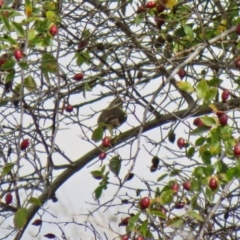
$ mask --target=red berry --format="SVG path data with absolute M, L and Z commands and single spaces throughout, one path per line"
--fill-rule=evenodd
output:
M 149 207 L 151 201 L 149 197 L 145 197 L 141 199 L 139 203 L 140 204 L 140 208 L 143 209 L 145 209 Z
M 5 203 L 8 205 L 12 203 L 13 198 L 11 193 L 8 193 L 5 197 Z
M 76 74 L 73 78 L 74 80 L 79 81 L 83 79 L 84 75 L 83 73 L 80 73 Z
M 87 42 L 88 41 L 85 40 L 81 41 L 78 45 L 78 51 L 82 51 L 85 47 L 86 49 L 87 43 Z
M 222 94 L 221 98 L 222 96 L 222 101 L 224 102 L 229 98 L 230 94 L 229 90 L 225 89 L 226 90 L 223 90 Z
M 237 158 L 238 157 L 240 156 L 240 143 L 237 143 L 234 148 L 234 154 Z
M 24 150 L 28 147 L 30 143 L 29 144 L 29 139 L 24 139 L 21 143 L 20 145 L 20 149 L 23 150 Z
M 105 152 L 101 152 L 99 155 L 99 159 L 102 160 L 104 160 L 106 158 L 107 154 Z
M 216 115 L 218 116 L 219 119 L 224 113 L 224 112 L 219 111 L 217 113 L 216 111 Z
M 172 184 L 171 189 L 172 190 L 175 192 L 172 194 L 176 194 L 179 190 L 179 186 L 176 182 Z
M 105 147 L 109 147 L 111 145 L 111 141 L 110 137 L 104 137 L 102 140 L 102 145 Z
M 180 149 L 184 148 L 186 145 L 186 143 L 184 139 L 183 138 L 179 138 L 177 141 L 177 144 Z
M 165 16 L 166 15 L 162 15 L 158 17 L 155 17 L 154 19 L 156 24 L 159 29 L 161 29 L 161 27 L 165 22 L 165 18 L 164 20 Z
M 236 32 L 239 36 L 240 34 L 240 24 L 238 24 L 236 28 Z
M 218 186 L 218 182 L 216 178 L 215 177 L 211 177 L 209 181 L 209 185 L 210 189 L 214 191 L 215 190 L 216 190 Z
M 53 25 L 49 28 L 49 31 L 52 36 L 55 36 L 58 32 L 58 28 L 55 24 Z
M 185 206 L 185 202 L 177 202 L 175 205 L 176 210 L 177 209 L 181 209 Z
M 146 240 L 141 236 L 139 236 L 134 239 L 136 240 Z
M 2 0 L 0 0 L 0 9 L 2 6 L 4 1 Z
M 0 68 L 7 60 L 7 56 L 8 55 L 4 54 L 0 57 Z
M 32 224 L 32 225 L 37 226 L 43 225 L 42 224 L 42 220 L 40 219 L 36 219 Z
M 127 235 L 123 235 L 122 237 L 121 235 L 121 240 L 129 240 L 129 236 Z
M 148 10 L 143 6 L 139 6 L 136 12 L 138 14 L 146 12 Z
M 14 52 L 14 56 L 17 61 L 19 61 L 23 56 L 23 54 L 21 50 L 19 49 L 15 49 Z
M 155 7 L 156 6 L 156 2 L 152 1 L 148 2 L 147 2 L 145 6 L 145 7 L 150 9 Z
M 72 112 L 73 110 L 73 106 L 72 105 L 69 105 L 65 106 L 65 111 L 68 112 Z
M 227 125 L 228 119 L 228 114 L 227 116 L 224 112 L 219 119 L 220 124 L 223 126 Z
M 240 69 L 240 57 L 237 57 L 234 61 L 236 68 Z
M 157 14 L 158 13 L 162 13 L 165 9 L 165 5 L 164 7 L 163 3 L 160 3 L 156 5 Z
M 183 183 L 183 188 L 188 191 L 190 191 L 191 187 L 191 183 L 188 181 Z
M 130 218 L 132 217 L 125 217 L 127 218 L 122 219 L 118 226 L 127 226 Z
M 194 118 L 193 125 L 194 125 L 198 127 L 200 127 L 205 126 L 203 122 L 202 122 L 200 118 L 196 118 L 195 120 Z
M 182 68 L 181 68 L 178 73 L 179 76 L 182 80 L 186 75 L 186 71 Z

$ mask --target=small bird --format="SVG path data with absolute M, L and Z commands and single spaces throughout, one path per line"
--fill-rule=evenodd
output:
M 97 122 L 98 122 L 98 126 L 101 123 L 103 123 L 112 127 L 113 128 L 117 128 L 125 122 L 126 122 L 127 118 L 127 117 L 126 113 L 122 110 L 123 104 L 123 103 L 122 99 L 118 97 L 119 98 L 115 98 L 109 105 L 108 108 L 104 109 L 100 115 Z

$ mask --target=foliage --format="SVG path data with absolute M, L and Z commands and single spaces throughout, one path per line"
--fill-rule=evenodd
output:
M 23 239 L 33 221 L 34 228 L 41 226 L 36 234 L 48 238 L 68 239 L 66 229 L 70 223 L 85 229 L 98 239 L 112 239 L 125 234 L 132 240 L 138 237 L 158 239 L 173 239 L 176 235 L 189 239 L 239 239 L 239 204 L 240 152 L 238 122 L 238 112 L 240 103 L 239 90 L 239 61 L 240 9 L 238 1 L 197 1 L 158 0 L 148 5 L 142 0 L 97 1 L 93 0 L 64 2 L 54 1 L 25 0 L 20 5 L 18 1 L 1 1 L 0 24 L 2 33 L 0 37 L 0 67 L 1 115 L 0 119 L 1 175 L 1 229 L 5 228 L 2 239 L 12 236 L 16 239 Z M 98 211 L 111 209 L 121 217 L 132 214 L 124 230 L 113 227 L 109 236 L 95 224 L 89 221 L 50 222 L 44 217 L 53 210 L 51 203 L 56 204 L 64 197 L 56 192 L 76 174 L 80 176 L 87 167 L 96 185 L 92 189 L 94 205 L 88 205 L 88 216 L 93 216 Z M 108 106 L 113 112 L 108 111 L 107 121 L 96 124 L 99 113 Z M 57 225 L 58 231 L 44 234 L 41 229 L 42 225 Z M 109 145 L 95 145 L 106 135 L 112 135 Z M 145 196 L 151 199 L 149 206 L 143 209 L 140 202 Z M 115 107 L 111 105 L 114 98 L 121 98 L 124 105 Z M 182 137 L 184 146 L 178 147 L 174 138 Z M 230 93 L 228 100 L 220 96 L 226 88 Z M 65 139 L 69 132 L 73 133 L 77 140 Z M 107 152 L 107 159 L 99 160 L 98 155 Z M 3 200 L 9 192 L 13 197 L 13 201 Z M 76 156 L 69 150 L 72 146 L 79 151 Z M 3 227 L 8 220 L 10 228 Z M 182 187 L 187 181 L 190 187 Z M 22 141 L 28 142 L 23 148 Z

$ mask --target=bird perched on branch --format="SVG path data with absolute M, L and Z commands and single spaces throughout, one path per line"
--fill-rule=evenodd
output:
M 112 128 L 117 128 L 125 122 L 126 122 L 127 118 L 127 117 L 126 113 L 122 110 L 123 104 L 123 102 L 121 98 L 115 98 L 109 105 L 106 109 L 103 110 L 98 119 L 98 125 L 102 123 L 108 125 Z

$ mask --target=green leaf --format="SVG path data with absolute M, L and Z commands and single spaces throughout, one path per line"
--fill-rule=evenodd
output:
M 176 218 L 170 219 L 171 220 L 167 222 L 167 226 L 177 227 L 178 228 L 183 225 L 184 221 L 180 218 L 178 217 L 174 217 Z
M 139 233 L 143 236 L 146 236 L 148 231 L 148 221 L 146 218 L 146 220 L 142 222 L 142 223 L 138 228 Z
M 217 87 L 224 81 L 216 78 L 214 78 L 208 81 L 207 82 L 209 86 L 213 87 Z
M 1 70 L 7 70 L 5 71 L 9 70 L 12 70 L 13 69 L 15 65 L 15 61 L 12 59 L 7 60 L 4 64 L 1 65 Z
M 195 152 L 195 148 L 194 147 L 190 147 L 187 152 L 186 156 L 189 158 L 192 158 L 194 156 Z
M 232 127 L 228 126 L 224 126 L 226 127 L 221 127 L 220 132 L 220 136 L 223 141 L 228 141 L 226 140 L 232 139 L 233 132 L 231 131 L 233 130 Z
M 27 221 L 27 210 L 25 208 L 21 208 L 15 213 L 14 218 L 14 224 L 15 228 L 19 230 L 23 228 L 25 225 Z
M 28 202 L 35 205 L 40 206 L 42 206 L 42 202 L 37 198 L 32 197 L 32 198 L 29 199 Z
M 10 32 L 11 32 L 11 28 L 9 19 L 5 17 L 2 15 L 1 16 L 2 20 L 6 29 Z
M 204 164 L 208 165 L 211 164 L 211 154 L 209 150 L 206 150 L 202 155 L 201 153 L 202 162 L 203 160 Z
M 58 65 L 57 61 L 52 55 L 48 53 L 44 53 L 42 56 L 41 66 L 43 70 L 48 71 L 46 72 L 56 73 L 58 70 Z
M 14 92 L 19 95 L 21 95 L 21 88 L 22 84 L 20 83 L 16 85 L 14 89 Z
M 209 131 L 209 127 L 205 126 L 201 126 L 203 127 L 198 127 L 189 133 L 192 135 L 199 135 L 205 132 Z
M 3 37 L 0 37 L 0 41 L 7 42 L 11 44 L 12 45 L 13 45 L 17 44 L 15 40 L 10 36 L 5 34 Z
M 175 193 L 171 190 L 166 191 L 162 192 L 160 197 L 161 199 L 161 201 L 163 205 L 172 203 L 173 199 L 173 193 Z
M 166 173 L 164 174 L 157 179 L 157 183 L 158 182 L 162 180 L 167 176 L 169 175 Z
M 137 14 L 134 20 L 135 25 L 137 25 L 137 26 L 141 23 L 142 23 L 145 18 L 145 14 L 143 13 L 139 14 Z
M 37 86 L 35 82 L 35 81 L 31 75 L 28 75 L 24 80 L 24 87 L 26 87 L 29 92 L 36 90 Z
M 204 101 L 205 103 L 209 103 L 213 100 L 214 100 L 217 95 L 218 91 L 217 88 L 213 87 L 209 89 L 206 93 L 205 98 L 204 96 Z
M 49 21 L 54 22 L 56 22 L 58 18 L 57 17 L 57 16 L 54 11 L 47 11 L 46 13 L 46 17 Z
M 226 174 L 227 180 L 227 181 L 231 181 L 235 176 L 236 178 L 237 172 L 238 171 L 236 167 L 234 167 L 229 169 L 228 169 Z
M 199 99 L 203 99 L 205 97 L 206 93 L 207 92 L 209 88 L 207 83 L 206 80 L 203 79 L 197 84 L 196 89 L 196 93 Z
M 29 67 L 28 63 L 24 61 L 19 62 L 18 64 L 20 67 L 21 68 L 25 70 L 27 70 Z
M 103 174 L 105 170 L 105 165 L 103 165 L 101 169 L 101 173 Z
M 206 140 L 206 138 L 205 137 L 201 137 L 199 138 L 195 141 L 195 145 L 198 146 L 202 146 Z
M 100 141 L 103 137 L 104 130 L 103 127 L 99 126 L 93 131 L 92 138 L 91 139 L 95 142 L 96 142 Z
M 204 221 L 201 215 L 195 211 L 189 211 L 188 214 L 189 216 L 194 218 L 199 221 L 203 222 Z
M 151 209 L 150 214 L 160 217 L 162 219 L 166 219 L 166 215 L 161 212 L 162 211 L 156 210 L 152 210 Z
M 139 212 L 129 219 L 128 226 L 127 227 L 127 231 L 129 232 L 131 231 L 136 227 L 134 226 L 135 224 L 138 220 L 140 216 L 141 212 L 140 210 Z
M 97 170 L 93 171 L 90 172 L 94 178 L 98 178 L 101 179 L 102 177 L 102 172 Z
M 190 41 L 191 40 L 192 41 L 194 37 L 194 33 L 193 32 L 192 27 L 188 26 L 190 25 L 184 24 L 183 25 L 184 31 L 188 37 Z
M 21 24 L 17 23 L 18 22 L 11 21 L 11 23 L 18 34 L 19 35 L 23 37 L 25 37 L 25 32 Z
M 157 187 L 155 191 L 155 198 L 159 197 L 161 195 L 159 187 Z
M 211 140 L 210 148 L 210 152 L 212 156 L 215 156 L 220 154 L 221 152 L 221 145 L 220 141 L 213 140 L 212 142 Z
M 196 167 L 193 172 L 193 176 L 197 177 L 198 179 L 202 179 L 203 175 L 203 167 Z
M 185 82 L 179 81 L 176 83 L 180 90 L 183 90 L 181 91 L 192 93 L 194 90 L 190 83 L 189 82 Z
M 192 198 L 190 202 L 191 203 L 191 207 L 194 209 L 195 209 L 199 208 L 199 204 L 197 202 L 199 198 L 199 194 L 195 194 Z
M 216 125 L 216 121 L 215 118 L 211 117 L 204 116 L 200 118 L 203 123 L 207 126 L 212 126 Z
M 192 179 L 191 186 L 191 190 L 194 191 L 200 191 L 201 187 L 201 181 L 200 183 L 199 179 L 194 179 L 193 181 Z
M 44 2 L 43 6 L 45 10 L 49 11 L 50 9 L 51 11 L 56 9 L 56 7 L 55 3 L 50 1 L 45 1 L 47 2 Z
M 203 168 L 203 172 L 206 177 L 211 176 L 213 174 L 214 170 L 213 166 L 211 165 L 209 165 L 205 167 L 201 167 Z
M 95 197 L 97 200 L 101 197 L 103 188 L 101 187 L 103 186 L 100 186 L 96 188 L 94 192 L 95 193 Z
M 206 199 L 210 202 L 208 203 L 212 203 L 214 198 L 214 191 L 213 191 L 208 187 L 206 187 L 206 193 L 205 191 Z
M 31 41 L 35 38 L 36 34 L 36 31 L 33 29 L 29 29 L 28 32 L 28 40 Z
M 8 163 L 4 165 L 2 169 L 2 177 L 3 177 L 10 173 L 12 169 L 14 166 L 14 164 L 12 163 Z
M 14 69 L 12 70 L 8 73 L 6 77 L 5 82 L 6 83 L 12 82 L 15 76 L 15 70 Z
M 111 172 L 112 172 L 117 176 L 118 176 L 121 168 L 121 158 L 120 160 L 119 156 L 116 156 L 112 158 L 109 163 L 109 168 Z

